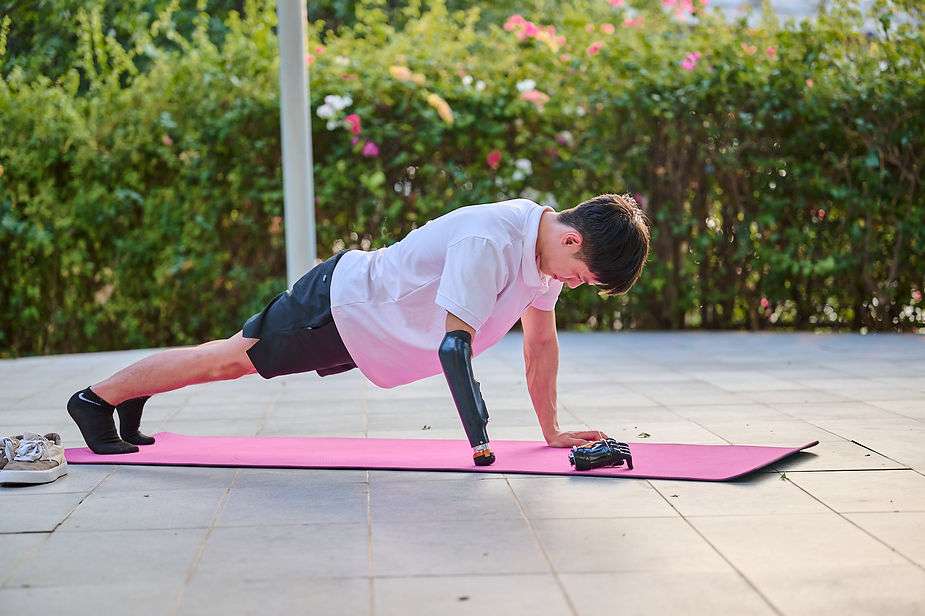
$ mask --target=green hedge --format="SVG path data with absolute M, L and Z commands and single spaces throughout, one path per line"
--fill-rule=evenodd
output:
M 693 15 L 655 2 L 584 1 L 487 24 L 476 9 L 449 12 L 440 2 L 389 9 L 373 0 L 357 7 L 354 24 L 333 29 L 314 21 L 309 46 L 319 256 L 344 247 L 374 248 L 392 243 L 424 221 L 460 206 L 523 195 L 564 208 L 603 191 L 636 193 L 654 223 L 653 256 L 639 284 L 627 296 L 603 300 L 588 288 L 562 294 L 559 325 L 583 328 L 821 328 L 907 330 L 925 327 L 925 203 L 922 191 L 925 89 L 923 15 L 916 2 L 879 2 L 867 17 L 846 3 L 813 21 L 780 25 L 769 12 L 755 26 L 697 9 Z M 202 10 L 189 18 L 189 34 L 180 34 L 169 6 L 124 41 L 107 29 L 101 8 L 81 9 L 71 24 L 78 41 L 72 66 L 55 79 L 34 75 L 15 62 L 0 78 L 0 254 L 2 258 L 0 353 L 9 355 L 187 344 L 228 335 L 285 284 L 278 102 L 278 66 L 274 3 L 266 0 L 226 13 L 219 43 L 213 17 Z M 5 22 L 3 36 L 16 37 L 16 23 Z

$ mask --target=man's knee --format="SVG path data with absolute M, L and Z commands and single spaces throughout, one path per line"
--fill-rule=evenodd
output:
M 256 371 L 246 351 L 257 341 L 238 337 L 233 337 L 226 340 L 214 341 L 214 343 L 207 343 L 208 348 L 203 348 L 205 359 L 209 365 L 209 374 L 213 379 L 222 380 L 235 379 L 246 375 L 255 373 Z

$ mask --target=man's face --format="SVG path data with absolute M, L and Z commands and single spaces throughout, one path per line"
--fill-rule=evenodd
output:
M 543 264 L 543 272 L 562 282 L 567 286 L 572 289 L 584 284 L 597 284 L 596 279 L 587 266 L 579 257 L 582 239 L 580 234 L 576 231 L 571 231 L 562 234 L 553 252 Z

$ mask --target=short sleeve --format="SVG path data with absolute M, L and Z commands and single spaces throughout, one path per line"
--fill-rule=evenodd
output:
M 508 268 L 502 253 L 491 240 L 478 237 L 467 237 L 456 242 L 448 247 L 435 302 L 476 330 L 480 329 L 491 315 L 499 295 L 504 288 L 508 277 Z
M 556 304 L 563 285 L 562 281 L 550 280 L 547 290 L 535 298 L 530 306 L 543 311 L 552 311 Z

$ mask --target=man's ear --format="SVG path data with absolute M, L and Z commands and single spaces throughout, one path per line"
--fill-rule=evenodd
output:
M 576 230 L 572 230 L 563 234 L 562 239 L 562 245 L 572 248 L 573 252 L 580 250 L 582 243 L 582 235 Z

